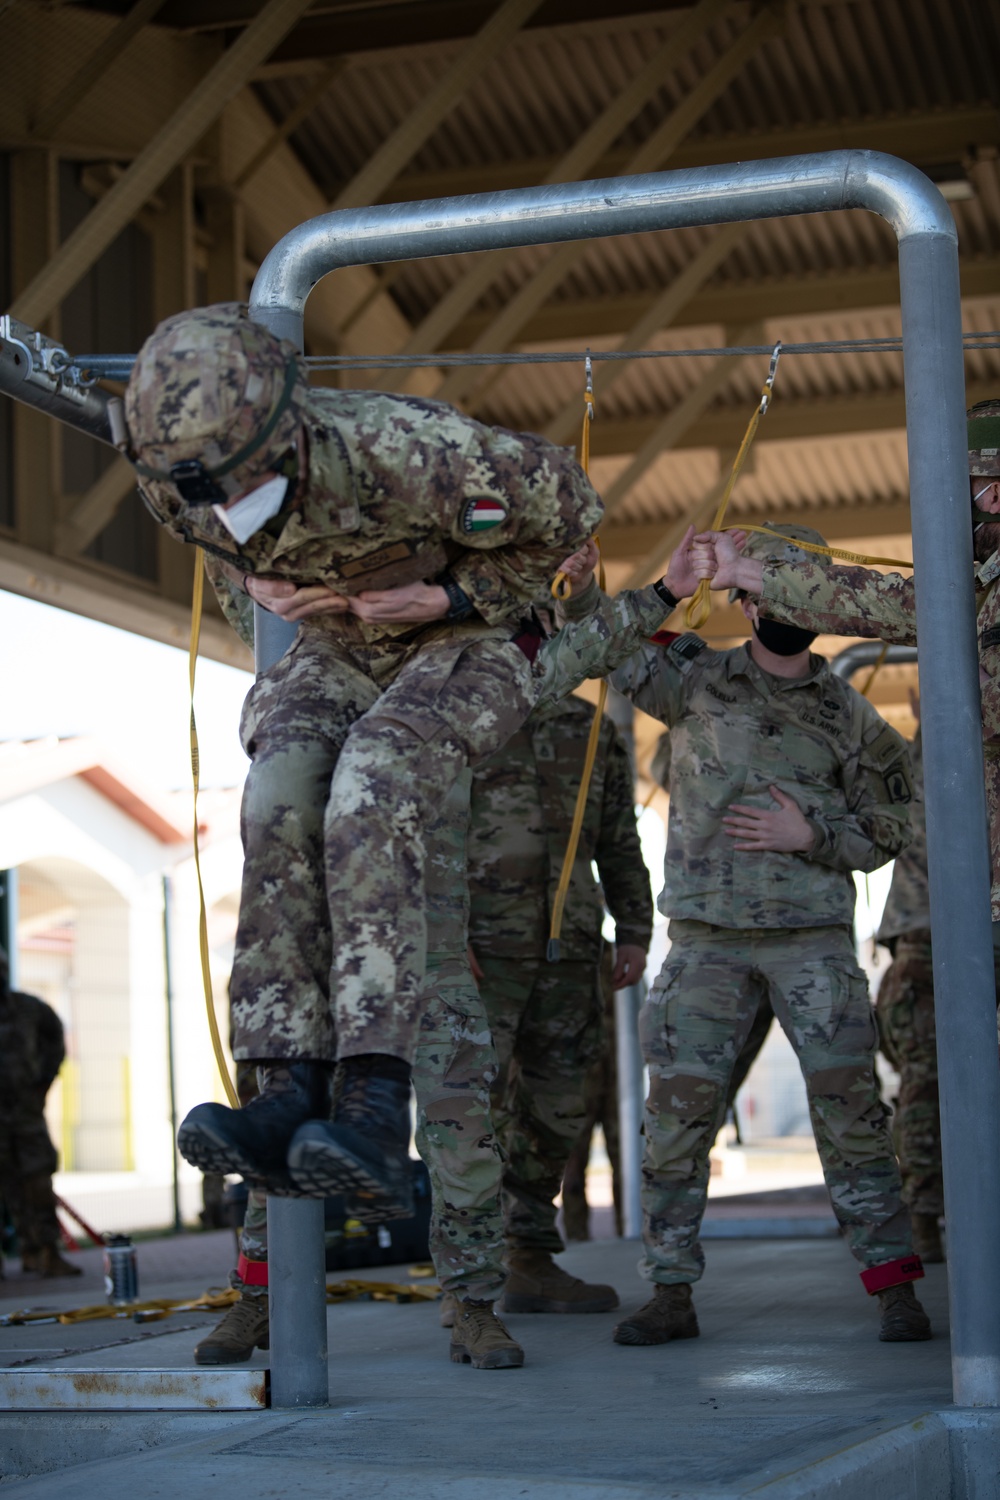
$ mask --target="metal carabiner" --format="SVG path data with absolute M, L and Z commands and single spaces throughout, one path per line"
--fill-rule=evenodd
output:
M 761 415 L 765 414 L 768 408 L 773 391 L 774 383 L 782 348 L 782 342 L 779 338 L 775 344 L 771 355 L 768 374 L 762 390 L 759 411 Z

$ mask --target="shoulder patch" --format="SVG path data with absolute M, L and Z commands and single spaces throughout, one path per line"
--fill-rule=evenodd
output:
M 500 501 L 495 499 L 479 498 L 466 501 L 460 515 L 460 528 L 466 534 L 480 533 L 501 525 L 507 520 L 508 512 L 506 506 Z
M 706 648 L 706 643 L 702 638 L 692 633 L 688 632 L 673 638 L 667 648 L 667 653 L 681 670 L 686 672 L 690 669 L 694 661 Z
M 912 769 L 906 743 L 891 726 L 885 724 L 864 747 L 875 763 L 882 777 L 889 799 L 892 803 L 909 804 L 913 799 Z

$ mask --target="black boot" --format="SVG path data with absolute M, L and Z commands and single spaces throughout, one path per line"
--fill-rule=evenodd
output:
M 297 1128 L 307 1120 L 328 1114 L 330 1069 L 315 1062 L 270 1062 L 258 1064 L 259 1094 L 239 1111 L 213 1102 L 196 1106 L 187 1116 L 178 1130 L 178 1148 L 184 1159 L 208 1173 L 236 1173 L 280 1190 L 293 1189 L 286 1168 L 287 1149 Z
M 297 1129 L 288 1154 L 287 1166 L 296 1185 L 310 1196 L 328 1197 L 343 1194 L 348 1200 L 351 1213 L 369 1223 L 410 1216 L 413 1212 L 412 1169 L 409 1154 L 410 1124 L 410 1067 L 402 1060 L 374 1053 L 348 1058 L 338 1066 L 335 1088 L 336 1103 L 331 1124 L 311 1120 Z

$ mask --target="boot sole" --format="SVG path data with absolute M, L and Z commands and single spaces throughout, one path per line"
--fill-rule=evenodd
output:
M 203 1122 L 193 1125 L 182 1125 L 178 1131 L 178 1150 L 183 1159 L 206 1173 L 237 1174 L 247 1179 L 252 1186 L 263 1188 L 271 1195 L 284 1197 L 299 1197 L 306 1196 L 287 1174 L 262 1174 L 258 1161 L 222 1136 L 215 1133 Z
M 367 1223 L 377 1223 L 413 1216 L 413 1200 L 404 1203 L 387 1199 L 384 1185 L 358 1158 L 328 1142 L 301 1141 L 292 1145 L 288 1158 L 288 1167 L 296 1186 L 310 1197 L 324 1197 L 342 1195 L 349 1199 L 350 1214 Z
M 629 1346 L 650 1346 L 664 1344 L 674 1340 L 695 1338 L 700 1336 L 700 1330 L 696 1321 L 691 1324 L 685 1325 L 660 1335 L 652 1335 L 627 1323 L 618 1326 L 613 1333 L 613 1341 L 619 1344 Z
M 484 1355 L 477 1357 L 470 1353 L 466 1347 L 453 1345 L 450 1350 L 450 1359 L 452 1363 L 468 1364 L 477 1369 L 491 1369 L 518 1368 L 524 1365 L 524 1354 L 522 1350 L 496 1350 Z
M 587 1314 L 608 1312 L 618 1308 L 620 1304 L 618 1297 L 576 1301 L 564 1301 L 538 1296 L 505 1293 L 498 1306 L 498 1310 L 506 1314 Z
M 879 1342 L 913 1342 L 930 1340 L 933 1336 L 932 1331 L 929 1327 L 925 1330 L 917 1331 L 887 1332 L 879 1331 Z

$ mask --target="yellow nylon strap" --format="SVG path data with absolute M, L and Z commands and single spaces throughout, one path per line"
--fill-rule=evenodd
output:
M 861 695 L 867 699 L 878 673 L 886 659 L 889 647 L 887 643 L 883 643 L 881 651 L 864 683 L 860 691 Z M 867 892 L 867 872 L 866 874 L 866 894 Z
M 786 535 L 765 526 L 739 522 L 725 528 L 713 527 L 714 530 L 740 530 L 769 536 L 807 552 L 863 565 L 880 565 L 913 569 L 913 561 L 857 553 L 834 547 L 813 543 Z
M 599 687 L 598 700 L 590 730 L 580 784 L 578 789 L 570 833 L 552 909 L 547 955 L 549 961 L 555 962 L 559 960 L 560 936 L 565 904 L 574 866 L 599 743 L 603 713 L 607 698 L 607 681 L 602 679 Z M 590 449 L 590 427 L 594 413 L 594 404 L 590 375 L 590 361 L 587 357 L 587 384 L 580 450 L 580 465 L 589 476 Z M 568 597 L 571 583 L 561 572 L 553 582 L 552 591 L 556 598 Z M 598 566 L 598 584 L 604 592 L 606 580 L 602 557 Z M 560 580 L 564 588 L 560 592 Z
M 204 592 L 204 554 L 196 547 L 189 656 L 190 746 L 193 798 L 193 850 L 199 901 L 199 941 L 202 975 L 208 1024 L 217 1065 L 231 1107 L 238 1110 L 240 1102 L 226 1064 L 218 1028 L 211 982 L 206 907 L 200 863 L 198 800 L 200 781 L 200 758 L 195 715 L 194 696 Z
M 770 404 L 781 346 L 780 341 L 775 345 L 767 378 L 761 390 L 760 399 L 748 423 L 710 529 L 716 531 L 721 529 L 730 498 L 755 436 L 760 421 Z M 708 618 L 711 610 L 710 580 L 702 579 L 686 609 L 685 621 L 688 629 L 699 629 Z

